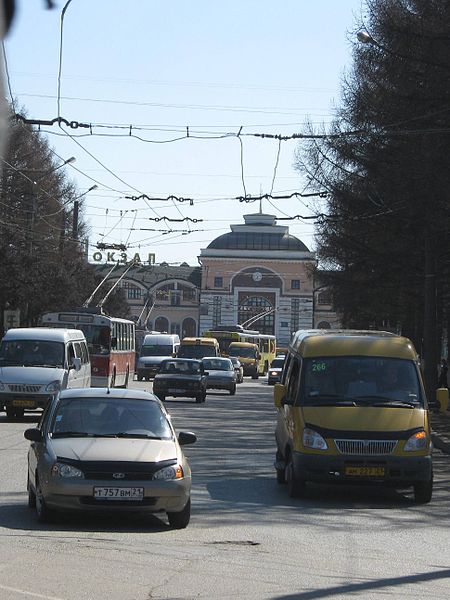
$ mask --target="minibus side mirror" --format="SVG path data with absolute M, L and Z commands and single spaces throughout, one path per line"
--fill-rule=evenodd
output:
M 284 384 L 276 383 L 274 387 L 274 403 L 276 408 L 282 408 L 282 407 L 285 403 L 286 396 L 287 392 L 286 387 Z
M 76 369 L 74 370 L 76 371 L 80 371 L 81 369 L 81 358 L 77 357 L 74 357 L 72 360 L 72 368 Z

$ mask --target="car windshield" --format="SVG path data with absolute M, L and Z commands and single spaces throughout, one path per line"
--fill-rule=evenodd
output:
M 171 356 L 173 353 L 173 345 L 168 345 L 159 344 L 157 345 L 144 345 L 141 347 L 140 354 L 141 357 L 150 356 Z
M 233 366 L 228 359 L 203 359 L 203 365 L 205 370 L 216 370 L 227 371 L 234 370 Z
M 200 359 L 206 356 L 210 356 L 214 355 L 215 351 L 213 346 L 209 345 L 202 345 L 200 344 L 196 345 L 192 344 L 192 345 L 186 344 L 188 345 L 181 345 L 178 352 L 178 357 L 183 358 L 195 358 Z
M 422 397 L 416 365 L 411 360 L 379 357 L 340 356 L 336 357 L 308 358 L 304 360 L 303 378 L 301 384 L 301 403 L 307 405 L 330 404 L 377 405 L 386 403 L 396 405 L 403 403 L 407 406 L 422 404 Z
M 282 368 L 284 363 L 284 357 L 283 359 L 279 358 L 275 358 L 272 362 L 271 364 L 271 368 Z
M 102 397 L 90 398 L 65 398 L 61 399 L 53 416 L 50 432 L 52 437 L 99 436 L 138 437 L 149 438 L 168 439 L 172 438 L 172 431 L 165 415 L 156 401 L 129 398 L 108 398 Z
M 39 340 L 11 340 L 9 341 L 3 341 L 0 346 L 0 366 L 31 366 L 64 367 L 64 344 L 60 342 Z
M 169 361 L 167 360 L 162 362 L 159 372 L 159 374 L 175 374 L 182 375 L 199 374 L 201 371 L 201 363 L 198 361 L 181 360 L 177 360 Z
M 230 347 L 229 350 L 229 355 L 232 356 L 248 358 L 255 358 L 257 353 L 257 352 L 255 348 L 247 347 Z

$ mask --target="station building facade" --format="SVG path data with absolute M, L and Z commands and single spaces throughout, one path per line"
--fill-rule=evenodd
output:
M 244 215 L 244 223 L 230 225 L 230 231 L 218 237 L 199 253 L 199 267 L 185 264 L 174 266 L 164 264 L 133 267 L 120 282 L 128 300 L 132 317 L 151 330 L 177 333 L 181 337 L 199 335 L 211 328 L 240 324 L 247 328 L 276 335 L 278 346 L 287 346 L 294 331 L 313 327 L 328 328 L 339 328 L 339 318 L 333 309 L 331 296 L 314 274 L 316 265 L 315 255 L 296 237 L 290 234 L 287 226 L 277 225 L 275 216 L 262 213 Z M 97 265 L 97 270 L 105 276 L 110 267 L 106 265 Z M 112 280 L 117 279 L 126 267 L 119 267 Z

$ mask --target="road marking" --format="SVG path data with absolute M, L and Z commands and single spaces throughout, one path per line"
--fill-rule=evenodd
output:
M 37 593 L 5 586 L 0 584 L 0 589 L 6 590 L 12 592 L 28 596 L 31 596 L 36 598 L 40 598 L 46 600 L 67 600 L 59 597 L 45 595 Z

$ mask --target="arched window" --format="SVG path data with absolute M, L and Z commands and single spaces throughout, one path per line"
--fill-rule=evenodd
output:
M 181 333 L 183 338 L 186 337 L 196 337 L 197 333 L 197 326 L 195 320 L 192 318 L 188 317 L 183 320 L 182 325 L 182 329 Z
M 240 305 L 238 312 L 238 323 L 243 324 L 253 318 L 259 316 L 259 318 L 252 323 L 245 325 L 246 328 L 258 330 L 261 333 L 270 334 L 274 334 L 274 329 L 275 321 L 274 312 L 270 312 L 273 307 L 271 303 L 267 298 L 260 296 L 247 297 Z
M 155 321 L 155 330 L 162 333 L 164 332 L 168 333 L 169 331 L 169 323 L 167 318 L 165 317 L 157 317 Z

